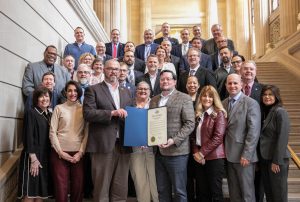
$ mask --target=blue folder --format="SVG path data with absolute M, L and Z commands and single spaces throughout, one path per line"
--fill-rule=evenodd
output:
M 148 120 L 147 119 L 148 115 L 148 110 L 146 109 L 142 109 L 134 107 L 130 107 L 128 106 L 124 109 L 126 110 L 128 115 L 125 119 L 125 123 L 124 146 L 146 146 L 148 145 L 147 140 L 148 142 L 147 135 L 147 124 Z

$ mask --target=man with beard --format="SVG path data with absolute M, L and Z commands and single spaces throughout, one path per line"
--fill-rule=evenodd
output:
M 26 97 L 30 95 L 41 83 L 42 81 L 42 77 L 46 72 L 50 72 L 54 73 L 55 77 L 56 88 L 59 93 L 63 89 L 64 89 L 66 82 L 70 80 L 70 75 L 65 68 L 64 68 L 59 65 L 55 64 L 57 57 L 57 49 L 54 45 L 50 45 L 48 46 L 47 46 L 44 52 L 44 58 L 42 61 L 28 64 L 25 70 L 22 83 L 22 90 L 24 94 Z
M 216 81 L 217 85 L 217 90 L 220 96 L 221 100 L 222 100 L 229 96 L 228 95 L 225 84 L 226 83 L 226 79 L 228 75 L 233 73 L 235 72 L 233 67 L 232 66 L 231 61 L 232 55 L 232 51 L 227 47 L 223 47 L 219 50 L 222 62 L 220 68 L 218 68 L 215 72 Z
M 179 77 L 179 72 L 180 58 L 171 54 L 172 49 L 172 45 L 171 41 L 167 40 L 165 40 L 161 42 L 161 46 L 166 50 L 167 56 L 168 57 L 170 58 L 170 62 L 174 64 L 176 72 L 176 76 L 177 74 Z
M 105 78 L 103 82 L 86 88 L 83 110 L 85 120 L 89 123 L 89 133 L 86 151 L 90 152 L 92 164 L 92 177 L 94 185 L 93 201 L 126 201 L 128 185 L 129 161 L 130 155 L 129 157 L 130 148 L 123 146 L 124 136 L 124 120 L 128 113 L 123 109 L 127 106 L 132 106 L 133 102 L 130 93 L 128 89 L 119 87 L 118 78 L 120 74 L 120 64 L 115 60 L 109 60 L 105 63 L 104 72 Z
M 83 93 L 82 92 L 82 97 L 80 99 L 81 103 L 83 103 L 84 95 L 84 93 L 87 87 L 89 87 L 90 80 L 91 76 L 91 69 L 85 64 L 81 64 L 78 66 L 77 73 L 77 80 L 79 83 L 82 89 Z
M 152 30 L 150 29 L 146 29 L 144 32 L 144 44 L 139 45 L 136 47 L 135 56 L 140 59 L 145 61 L 145 63 L 147 59 L 150 54 L 155 54 L 155 52 L 157 48 L 159 45 L 153 42 L 154 38 L 154 35 Z
M 127 78 L 128 82 L 135 86 L 137 84 L 136 82 L 138 78 L 143 76 L 143 74 L 142 72 L 135 69 L 135 61 L 134 52 L 130 51 L 126 51 L 123 58 L 123 62 L 128 66 L 128 74 Z

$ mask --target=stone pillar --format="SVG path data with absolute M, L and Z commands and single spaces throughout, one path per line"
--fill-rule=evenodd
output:
M 111 11 L 110 15 L 112 18 L 112 22 L 111 20 L 112 25 L 112 29 L 114 29 L 115 28 L 120 30 L 121 20 L 121 5 L 120 0 L 111 0 Z
M 299 10 L 299 0 L 282 0 L 284 1 L 280 1 L 279 9 L 280 13 L 280 38 L 283 39 L 287 38 L 288 36 L 297 31 L 297 17 Z
M 121 0 L 120 3 L 120 41 L 124 43 L 128 41 L 127 36 L 128 36 L 128 32 L 127 17 L 127 0 Z
M 269 6 L 269 2 L 264 0 L 257 0 L 259 1 L 254 1 L 254 17 L 255 41 L 256 53 L 256 57 L 257 59 L 264 55 L 266 48 L 265 50 L 266 45 L 269 41 L 269 27 L 268 23 L 269 11 L 268 13 Z
M 217 0 L 207 0 L 207 10 L 206 8 L 207 12 L 207 33 L 212 33 L 211 32 L 211 27 L 213 24 L 217 24 L 218 22 L 218 12 L 217 14 L 218 9 L 217 4 Z M 209 35 L 208 39 L 209 38 L 211 37 L 211 34 L 209 34 Z
M 152 22 L 151 24 L 152 19 L 151 10 L 152 0 L 140 0 L 140 33 L 140 42 L 143 43 L 144 41 L 143 35 L 144 31 L 144 30 L 148 29 L 152 29 Z M 152 31 L 155 33 L 155 30 Z
M 111 23 L 111 5 L 111 1 L 109 0 L 94 0 L 94 9 L 101 23 L 104 28 L 104 29 L 109 36 L 112 28 Z

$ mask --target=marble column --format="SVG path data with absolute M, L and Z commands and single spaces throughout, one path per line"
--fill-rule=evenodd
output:
M 109 0 L 94 0 L 94 6 L 93 6 L 96 13 L 101 23 L 104 28 L 104 29 L 109 36 L 112 28 L 111 23 L 111 5 L 111 1 Z
M 282 0 L 284 1 L 280 1 L 279 9 L 280 13 L 280 37 L 281 39 L 285 39 L 286 38 L 297 30 L 297 17 L 299 10 L 299 0 Z
M 152 19 L 151 10 L 152 0 L 140 0 L 140 33 L 140 41 L 143 42 L 144 42 L 144 40 L 143 36 L 144 30 L 148 29 L 152 29 L 152 22 L 151 24 Z M 155 30 L 152 31 L 155 32 Z
M 269 29 L 268 20 L 269 14 L 268 13 L 269 6 L 269 2 L 264 0 L 257 0 L 259 1 L 254 1 L 254 27 L 252 28 L 255 33 L 255 48 L 256 52 L 255 54 L 257 59 L 264 55 L 265 53 L 266 47 L 265 49 L 266 45 L 270 40 L 269 39 Z
M 111 26 L 113 30 L 115 28 L 120 30 L 121 20 L 121 4 L 120 0 L 111 0 L 111 12 L 110 14 L 112 18 L 112 22 L 111 20 L 112 25 Z
M 127 15 L 127 0 L 121 0 L 120 3 L 120 33 L 121 33 L 120 37 L 120 41 L 124 43 L 128 41 L 128 32 Z
M 217 24 L 218 22 L 218 12 L 217 14 L 218 9 L 217 4 L 217 0 L 207 0 L 207 10 L 206 8 L 207 12 L 207 33 L 212 33 L 211 32 L 211 27 L 213 24 Z M 209 34 L 209 35 L 208 39 L 209 38 L 212 36 Z

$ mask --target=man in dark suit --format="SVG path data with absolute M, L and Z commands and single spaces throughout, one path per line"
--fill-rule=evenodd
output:
M 135 60 L 134 53 L 131 51 L 126 51 L 124 57 L 123 56 L 123 61 L 128 67 L 128 76 L 127 78 L 128 82 L 135 86 L 136 86 L 138 79 L 144 75 L 144 73 L 138 70 L 137 69 L 135 65 Z
M 124 88 L 119 87 L 118 79 L 120 72 L 120 64 L 115 60 L 110 60 L 105 63 L 104 72 L 105 78 L 103 82 L 89 87 L 86 91 L 83 107 L 84 118 L 89 124 L 89 133 L 86 151 L 90 152 L 92 164 L 92 177 L 94 185 L 93 201 L 126 201 L 127 195 L 128 183 L 129 161 L 130 157 L 129 155 L 130 149 L 123 146 L 124 136 L 124 118 L 128 115 L 124 108 L 133 104 L 129 90 Z
M 226 37 L 224 36 L 218 36 L 216 40 L 217 47 L 217 51 L 212 54 L 211 55 L 212 68 L 213 70 L 214 71 L 220 67 L 222 62 L 220 54 L 220 48 L 225 47 L 229 48 L 229 50 L 231 50 L 233 56 L 237 55 L 239 53 L 236 51 L 231 49 L 228 45 L 228 41 Z
M 259 103 L 260 103 L 260 98 L 263 85 L 255 81 L 256 75 L 256 64 L 255 62 L 250 60 L 243 63 L 240 71 L 243 83 L 243 87 L 242 90 L 246 96 L 248 96 L 254 99 Z M 264 190 L 260 169 L 258 165 L 257 166 L 255 173 L 255 191 L 256 201 L 259 202 L 263 202 L 264 200 Z M 259 154 L 259 147 L 257 147 L 257 151 Z
M 26 97 L 30 95 L 41 83 L 42 81 L 42 77 L 46 72 L 50 72 L 54 73 L 55 77 L 56 88 L 57 92 L 61 92 L 63 88 L 64 89 L 66 82 L 70 80 L 70 75 L 66 69 L 66 68 L 62 67 L 59 65 L 55 64 L 57 57 L 57 49 L 54 45 L 51 45 L 47 46 L 44 52 L 44 59 L 41 61 L 33 63 L 29 63 L 26 68 L 24 74 L 22 84 L 22 89 L 23 93 Z
M 203 47 L 203 52 L 209 55 L 210 55 L 218 51 L 217 44 L 216 42 L 217 38 L 223 35 L 223 31 L 221 25 L 219 24 L 213 24 L 211 28 L 211 32 L 213 36 L 214 37 L 207 40 L 206 39 L 205 45 Z M 227 45 L 231 50 L 235 50 L 233 41 L 230 39 L 228 39 L 228 43 Z
M 120 31 L 117 29 L 113 29 L 111 32 L 111 42 L 105 44 L 106 48 L 106 52 L 105 53 L 112 56 L 113 58 L 117 58 L 124 55 L 124 43 L 123 45 L 120 41 L 119 43 L 120 34 Z
M 227 133 L 225 137 L 225 149 L 227 160 L 227 165 L 228 181 L 230 201 L 235 202 L 245 201 L 246 202 L 255 202 L 254 174 L 255 172 L 255 164 L 258 160 L 256 149 L 260 133 L 261 125 L 261 116 L 259 104 L 253 99 L 247 96 L 242 93 L 242 81 L 240 75 L 234 73 L 227 76 L 226 87 L 229 93 L 229 97 L 225 99 L 222 103 L 228 114 L 228 118 Z
M 198 49 L 200 54 L 200 66 L 207 69 L 212 70 L 212 68 L 211 57 L 208 55 L 202 52 L 201 53 L 202 47 L 202 42 L 200 38 L 198 37 L 194 37 L 191 41 L 191 43 L 192 47 Z M 189 68 L 188 61 L 187 57 L 182 57 L 184 58 L 181 58 L 179 70 L 180 72 L 184 72 L 189 71 Z
M 189 72 L 185 72 L 180 75 L 180 78 L 177 85 L 178 85 L 178 90 L 182 92 L 187 93 L 186 85 L 188 77 L 191 75 L 196 76 L 200 85 L 200 89 L 201 89 L 206 85 L 211 85 L 215 87 L 216 89 L 216 83 L 215 78 L 212 72 L 200 66 L 200 61 L 199 50 L 195 48 L 190 48 L 188 52 L 188 58 Z
M 128 75 L 128 67 L 126 63 L 122 62 L 120 62 L 120 75 L 118 79 L 119 83 L 120 86 L 128 89 L 131 93 L 131 97 L 134 98 L 135 96 L 136 87 L 129 82 L 128 81 L 127 79 Z
M 140 59 L 135 56 L 134 57 L 134 69 L 137 71 L 139 71 L 144 74 L 146 66 L 144 61 Z M 127 42 L 126 43 L 124 47 L 124 53 L 128 51 L 130 51 L 134 53 L 135 53 L 136 50 L 135 45 L 133 42 L 129 41 Z M 124 61 L 124 56 L 122 56 L 118 58 L 119 63 Z
M 221 100 L 222 100 L 229 96 L 228 95 L 226 88 L 226 79 L 229 74 L 235 73 L 235 72 L 231 64 L 232 53 L 231 49 L 230 51 L 227 47 L 223 47 L 220 49 L 220 53 L 222 64 L 221 62 L 221 67 L 217 69 L 214 73 L 216 78 L 217 88 L 217 90 L 219 94 Z
M 98 42 L 96 45 L 96 53 L 97 55 L 95 56 L 103 60 L 104 65 L 106 61 L 112 59 L 112 56 L 107 54 L 105 54 L 106 50 L 106 47 L 104 42 Z
M 160 84 L 159 82 L 160 78 L 160 72 L 158 69 L 158 59 L 156 55 L 152 54 L 148 56 L 147 63 L 147 69 L 148 71 L 144 76 L 140 77 L 138 82 L 142 81 L 146 81 L 149 84 L 151 91 L 150 97 L 153 97 L 161 93 Z
M 160 86 L 162 93 L 152 98 L 150 102 L 150 108 L 154 108 L 166 106 L 167 108 L 167 142 L 160 145 L 155 157 L 155 166 L 157 186 L 159 197 L 159 201 L 172 201 L 172 189 L 174 194 L 174 201 L 187 202 L 187 196 L 186 186 L 187 178 L 187 163 L 190 150 L 189 141 L 189 136 L 194 129 L 195 122 L 195 118 L 192 100 L 190 96 L 180 92 L 175 89 L 176 83 L 176 76 L 171 70 L 163 70 L 160 75 Z
M 169 23 L 166 22 L 162 24 L 161 31 L 163 35 L 163 36 L 154 40 L 154 44 L 155 43 L 160 45 L 162 41 L 167 40 L 169 40 L 173 46 L 175 46 L 179 44 L 178 40 L 175 38 L 170 37 L 170 27 Z
M 193 36 L 196 37 L 200 38 L 202 45 L 204 45 L 206 41 L 205 39 L 201 38 L 202 32 L 202 30 L 201 25 L 195 25 L 195 27 L 194 25 L 192 29 L 193 33 Z M 203 51 L 202 48 L 201 51 Z
M 170 62 L 174 64 L 176 72 L 176 76 L 177 74 L 179 77 L 179 72 L 180 58 L 175 56 L 171 54 L 172 48 L 172 43 L 168 40 L 164 40 L 161 44 L 162 47 L 164 47 L 162 48 L 166 50 L 167 56 L 168 57 L 170 58 Z
M 138 45 L 136 48 L 135 53 L 135 57 L 140 59 L 146 62 L 147 58 L 150 54 L 155 54 L 155 52 L 159 44 L 157 44 L 153 42 L 154 38 L 154 35 L 152 30 L 150 29 L 146 29 L 144 32 L 144 44 Z
M 176 46 L 173 46 L 172 49 L 171 54 L 180 58 L 183 58 L 181 57 L 186 56 L 188 50 L 191 46 L 191 44 L 189 42 L 189 38 L 190 34 L 188 29 L 186 28 L 184 28 L 184 29 L 180 31 L 180 35 L 182 42 L 182 43 Z

